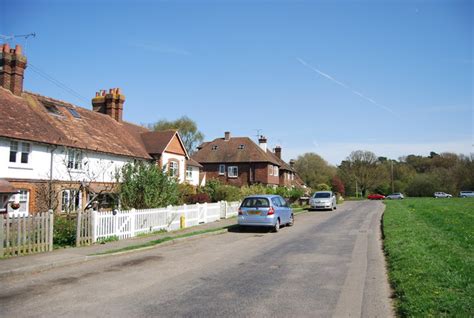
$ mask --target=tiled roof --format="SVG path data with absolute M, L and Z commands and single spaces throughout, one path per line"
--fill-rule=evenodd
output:
M 108 115 L 96 112 L 65 102 L 36 94 L 25 92 L 20 96 L 13 95 L 10 91 L 0 88 L 0 137 L 4 137 L 76 148 L 137 158 L 150 159 L 150 154 L 159 153 L 165 149 L 162 147 L 169 133 L 150 132 L 147 128 L 122 121 L 118 122 Z
M 150 154 L 159 154 L 163 153 L 172 138 L 173 138 L 177 131 L 175 130 L 167 130 L 165 131 L 149 131 L 142 134 L 141 136 L 144 143 L 145 147 Z
M 279 163 L 280 167 L 279 169 L 281 170 L 294 171 L 294 170 L 291 166 L 281 159 L 276 156 L 276 154 L 270 151 L 267 151 L 270 156 L 271 156 Z
M 201 164 L 208 163 L 228 163 L 251 162 L 268 162 L 280 166 L 280 164 L 274 156 L 270 154 L 270 151 L 265 152 L 255 143 L 249 137 L 234 137 L 227 140 L 223 138 L 218 138 L 210 142 L 206 142 L 201 145 L 202 148 L 194 154 L 192 158 Z
M 4 179 L 0 179 L 0 193 L 5 194 L 3 193 L 8 193 L 8 194 L 12 193 L 16 193 L 18 190 L 14 188 L 11 184 L 11 183 Z M 0 208 L 2 208 L 1 205 Z
M 191 158 L 189 159 L 188 159 L 186 163 L 187 163 L 187 165 L 201 168 L 204 167 L 193 159 Z

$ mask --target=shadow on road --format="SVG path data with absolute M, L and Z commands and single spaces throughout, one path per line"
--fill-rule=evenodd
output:
M 240 226 L 237 224 L 228 227 L 228 232 L 235 233 L 268 233 L 273 231 L 273 229 L 268 227 L 247 226 Z

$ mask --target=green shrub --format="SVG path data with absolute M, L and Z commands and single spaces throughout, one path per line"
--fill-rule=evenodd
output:
M 219 201 L 223 200 L 228 201 L 239 201 L 242 197 L 241 193 L 240 188 L 234 186 L 226 185 L 222 185 L 217 188 L 215 194 L 214 192 L 214 196 L 213 201 Z
M 154 208 L 178 204 L 180 200 L 180 194 L 177 181 L 163 172 L 162 170 L 155 165 L 146 163 L 139 161 L 132 163 L 128 163 L 123 166 L 119 179 L 121 182 L 119 192 L 122 204 L 125 209 L 135 208 L 142 209 Z
M 290 202 L 297 202 L 300 197 L 304 196 L 305 192 L 304 189 L 295 187 L 295 188 L 290 189 L 288 195 L 288 199 L 289 197 Z
M 76 235 L 77 217 L 70 215 L 55 215 L 54 221 L 53 236 L 53 242 L 54 246 L 58 247 L 75 246 L 76 242 Z
M 106 238 L 102 238 L 96 241 L 98 242 L 96 243 L 103 244 L 110 242 L 118 241 L 119 239 L 119 237 L 115 235 L 113 236 L 111 236 Z
M 328 185 L 324 183 L 323 183 L 316 185 L 316 191 L 331 191 L 331 187 Z

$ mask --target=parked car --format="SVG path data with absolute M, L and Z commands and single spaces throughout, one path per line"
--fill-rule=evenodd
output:
M 448 194 L 444 192 L 435 192 L 434 195 L 435 198 L 452 198 L 452 195 L 450 194 Z
M 461 198 L 474 197 L 474 191 L 461 191 L 459 194 L 459 195 Z
M 309 201 L 310 207 L 310 209 L 327 209 L 334 210 L 337 208 L 337 204 L 336 195 L 331 191 L 319 191 L 314 193 L 311 197 Z
M 294 223 L 294 217 L 293 212 L 286 201 L 280 195 L 253 195 L 245 198 L 241 204 L 238 213 L 238 222 L 239 226 L 251 226 L 272 227 L 276 233 L 279 231 L 281 225 L 285 225 L 292 226 Z
M 367 198 L 371 200 L 381 200 L 385 199 L 385 196 L 381 194 L 369 194 Z
M 401 193 L 393 193 L 387 196 L 386 195 L 386 199 L 404 199 L 404 195 Z

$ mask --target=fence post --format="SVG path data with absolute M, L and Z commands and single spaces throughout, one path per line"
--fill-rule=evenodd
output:
M 135 223 L 136 215 L 136 211 L 133 207 L 131 210 L 130 216 L 131 218 L 130 223 L 131 237 L 135 237 L 135 229 L 136 221 Z
M 92 243 L 95 243 L 97 238 L 96 224 L 97 216 L 97 211 L 93 210 L 91 212 L 91 229 Z
M 224 201 L 225 218 L 226 220 L 228 217 L 228 202 L 226 201 Z
M 5 219 L 3 214 L 0 214 L 0 257 L 3 257 L 4 255 L 4 227 Z
M 52 251 L 53 249 L 54 230 L 54 213 L 52 209 L 51 209 L 47 212 L 49 212 L 49 251 Z
M 205 202 L 204 205 L 204 223 L 207 223 L 208 209 L 207 202 Z
M 114 231 L 113 236 L 117 236 L 118 237 L 119 230 L 119 226 L 118 217 L 119 213 L 118 212 L 114 214 L 113 215 L 113 221 Z
M 76 233 L 76 247 L 79 247 L 80 245 L 81 239 L 82 221 L 82 212 L 80 208 L 77 212 L 77 216 Z
M 166 211 L 166 220 L 167 226 L 167 230 L 168 232 L 170 228 L 173 221 L 172 216 L 172 205 L 168 205 Z

